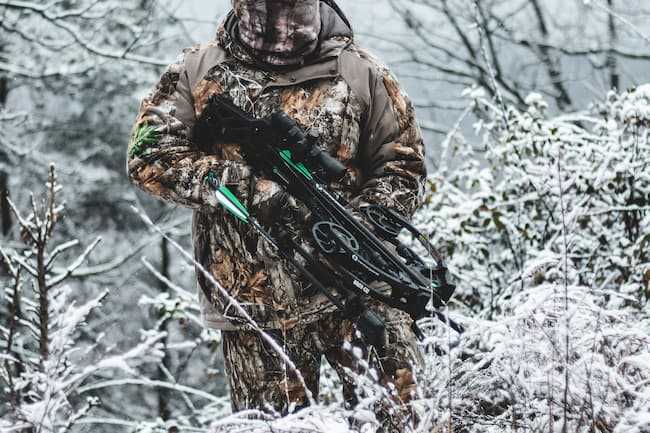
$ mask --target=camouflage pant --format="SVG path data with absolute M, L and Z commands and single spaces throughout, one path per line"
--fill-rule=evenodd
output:
M 409 402 L 416 390 L 412 366 L 421 361 L 414 334 L 410 328 L 411 319 L 404 312 L 379 304 L 372 304 L 372 309 L 386 321 L 386 344 L 380 354 L 373 350 L 356 337 L 355 327 L 350 320 L 342 318 L 338 312 L 327 314 L 318 321 L 303 325 L 298 325 L 286 331 L 276 330 L 268 332 L 285 351 L 301 373 L 314 398 L 318 396 L 319 378 L 321 359 L 323 354 L 341 379 L 345 401 L 355 405 L 356 397 L 354 380 L 345 370 L 364 372 L 363 366 L 369 365 L 377 371 L 379 383 L 391 391 L 391 401 L 386 399 L 377 405 L 376 412 L 386 431 L 403 431 L 403 423 L 407 422 L 411 415 L 405 404 Z M 280 357 L 258 333 L 246 331 L 222 331 L 225 365 L 229 379 L 233 411 L 256 408 L 286 413 L 292 407 L 299 408 L 308 404 L 306 393 L 300 381 Z

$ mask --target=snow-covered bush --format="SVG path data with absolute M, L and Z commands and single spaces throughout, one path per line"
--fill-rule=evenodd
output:
M 415 432 L 460 431 L 464 432 L 551 431 L 637 433 L 650 431 L 650 307 L 650 169 L 650 85 L 621 94 L 612 94 L 583 113 L 549 117 L 543 97 L 532 95 L 524 112 L 494 104 L 475 89 L 470 94 L 482 144 L 474 147 L 456 129 L 448 136 L 438 170 L 429 178 L 430 194 L 416 221 L 446 253 L 450 269 L 460 287 L 450 313 L 468 329 L 460 338 L 438 323 L 423 347 L 427 352 L 425 368 L 417 374 L 421 393 L 413 404 L 421 422 L 408 419 L 405 427 Z M 0 430 L 58 432 L 108 428 L 137 432 L 205 431 L 211 423 L 215 432 L 376 432 L 379 426 L 373 413 L 378 402 L 389 401 L 388 391 L 376 382 L 370 369 L 349 373 L 358 385 L 359 407 L 347 410 L 337 394 L 341 388 L 330 377 L 321 403 L 283 418 L 250 410 L 223 418 L 228 400 L 180 383 L 165 365 L 165 356 L 189 353 L 217 337 L 206 332 L 190 342 L 164 332 L 172 322 L 200 323 L 195 298 L 145 259 L 143 265 L 167 288 L 158 295 L 141 296 L 141 306 L 150 307 L 157 313 L 152 332 L 144 332 L 142 343 L 131 350 L 115 351 L 85 333 L 106 293 L 76 305 L 78 284 L 63 285 L 73 278 L 89 278 L 107 267 L 82 267 L 99 241 L 92 242 L 79 256 L 70 253 L 79 242 L 58 239 L 55 229 L 64 209 L 55 199 L 59 188 L 51 171 L 45 201 L 34 203 L 30 216 L 16 212 L 24 245 L 2 245 L 2 262 L 9 278 L 3 281 L 4 299 L 0 311 L 0 364 L 1 395 Z M 168 400 L 169 416 L 149 420 L 110 401 L 126 394 L 124 388 L 134 386 L 144 390 L 165 389 L 168 393 L 143 391 L 152 401 Z M 210 377 L 205 364 L 193 376 Z M 433 345 L 446 352 L 442 356 L 429 349 Z
M 621 95 L 609 94 L 605 102 L 595 105 L 589 113 L 545 118 L 545 102 L 537 94 L 529 97 L 530 108 L 523 113 L 510 108 L 506 113 L 478 95 L 474 102 L 476 111 L 482 119 L 475 126 L 483 135 L 483 145 L 476 149 L 469 145 L 456 133 L 446 141 L 441 167 L 430 179 L 431 190 L 426 208 L 420 213 L 420 223 L 430 225 L 435 241 L 446 245 L 451 267 L 460 280 L 461 298 L 477 311 L 498 312 L 502 297 L 510 296 L 513 288 L 523 288 L 527 272 L 532 272 L 536 282 L 556 281 L 563 276 L 546 272 L 546 261 L 566 255 L 568 265 L 576 269 L 579 282 L 599 290 L 615 290 L 640 300 L 649 296 L 650 206 L 650 146 L 648 139 L 650 85 Z
M 470 92 L 478 119 L 474 129 L 484 138 L 481 147 L 472 147 L 455 130 L 444 143 L 444 155 L 438 170 L 430 179 L 431 193 L 417 222 L 428 228 L 435 243 L 445 246 L 449 266 L 459 285 L 456 306 L 466 313 L 467 332 L 446 357 L 431 357 L 422 380 L 439 423 L 452 425 L 456 431 L 607 431 L 634 432 L 649 431 L 648 403 L 650 394 L 650 148 L 650 85 L 619 94 L 612 93 L 585 113 L 547 117 L 545 101 L 538 94 L 528 97 L 529 108 L 523 112 L 493 104 L 478 90 Z M 449 338 L 443 333 L 432 341 L 444 346 Z
M 0 306 L 0 398 L 0 431 L 56 433 L 82 430 L 92 426 L 93 431 L 103 431 L 102 426 L 118 425 L 133 431 L 158 426 L 157 431 L 166 431 L 173 425 L 208 425 L 224 406 L 223 399 L 178 383 L 174 377 L 155 380 L 147 376 L 147 366 L 160 364 L 169 348 L 162 342 L 167 340 L 167 334 L 157 329 L 141 332 L 139 344 L 120 350 L 105 342 L 106 332 L 95 332 L 116 323 L 116 317 L 101 317 L 96 313 L 109 296 L 108 290 L 85 302 L 77 301 L 84 298 L 77 290 L 84 285 L 73 281 L 98 275 L 113 267 L 104 265 L 83 267 L 101 239 L 95 239 L 79 254 L 72 253 L 81 241 L 62 239 L 57 230 L 64 216 L 64 208 L 59 199 L 61 187 L 57 182 L 53 166 L 51 166 L 43 200 L 32 197 L 32 206 L 28 213 L 21 212 L 10 202 L 21 231 L 22 244 L 0 244 L 0 272 L 3 297 Z M 116 402 L 107 400 L 124 398 L 124 391 L 113 394 L 104 392 L 109 388 L 121 388 L 133 384 L 145 387 L 167 389 L 175 392 L 189 409 L 190 416 L 178 415 L 177 419 L 150 423 L 138 422 L 136 413 L 113 413 L 110 418 L 103 407 L 116 408 Z M 200 405 L 192 397 L 205 405 Z
M 452 423 L 458 430 L 477 432 L 529 431 L 536 432 L 564 431 L 565 419 L 567 431 L 618 431 L 623 432 L 648 431 L 647 406 L 650 393 L 650 332 L 650 318 L 632 309 L 615 310 L 604 308 L 599 294 L 584 286 L 569 286 L 566 291 L 554 284 L 544 284 L 519 291 L 502 305 L 503 311 L 491 320 L 479 319 L 467 321 L 468 331 L 447 357 L 430 357 L 422 384 L 432 401 L 428 402 L 436 409 L 435 421 L 448 420 L 451 404 Z

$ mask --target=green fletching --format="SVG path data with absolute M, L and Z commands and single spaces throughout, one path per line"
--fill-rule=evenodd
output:
M 302 174 L 306 179 L 313 180 L 314 178 L 310 171 L 301 163 L 296 163 L 292 158 L 292 154 L 290 150 L 286 149 L 279 152 L 280 156 L 285 160 L 285 162 L 294 168 Z
M 230 198 L 233 203 L 244 213 L 248 216 L 248 212 L 244 205 L 240 202 L 236 196 L 225 186 L 221 186 L 220 191 L 225 195 Z
M 215 193 L 216 196 L 220 204 L 230 213 L 237 218 L 244 222 L 249 222 L 249 217 L 250 215 L 248 211 L 245 207 L 229 189 L 225 186 L 221 186 Z

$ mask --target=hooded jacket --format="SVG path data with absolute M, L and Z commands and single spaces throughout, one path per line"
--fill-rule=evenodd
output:
M 412 105 L 387 67 L 354 43 L 352 31 L 346 19 L 333 3 L 322 1 L 320 5 L 321 23 L 318 48 L 298 66 L 278 69 L 261 62 L 234 37 L 237 18 L 231 11 L 219 27 L 216 39 L 187 50 L 179 61 L 169 66 L 151 93 L 142 101 L 128 150 L 128 176 L 133 183 L 151 195 L 193 209 L 193 239 L 196 259 L 247 311 L 261 327 L 287 330 L 297 323 L 313 321 L 334 308 L 322 294 L 308 296 L 306 285 L 296 271 L 277 256 L 261 238 L 218 206 L 213 192 L 204 180 L 210 172 L 231 188 L 265 227 L 280 223 L 304 241 L 305 249 L 314 250 L 307 240 L 299 206 L 291 197 L 285 197 L 279 185 L 256 172 L 243 158 L 239 143 L 215 142 L 199 146 L 193 138 L 193 126 L 205 108 L 209 97 L 215 94 L 224 95 L 242 109 L 259 117 L 265 117 L 278 110 L 284 111 L 306 129 L 314 129 L 319 133 L 321 146 L 347 166 L 347 174 L 329 187 L 342 195 L 355 207 L 365 204 L 383 204 L 410 218 L 421 203 L 425 176 L 424 147 Z M 220 329 L 242 329 L 242 320 L 201 273 L 196 271 L 203 316 L 208 326 Z

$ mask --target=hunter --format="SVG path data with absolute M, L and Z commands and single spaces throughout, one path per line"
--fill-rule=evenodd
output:
M 423 143 L 412 105 L 387 67 L 355 43 L 350 23 L 333 0 L 232 0 L 233 8 L 220 24 L 215 39 L 189 49 L 166 70 L 152 92 L 142 101 L 128 152 L 128 178 L 141 189 L 158 198 L 193 209 L 193 241 L 196 260 L 244 307 L 251 317 L 277 340 L 299 369 L 310 391 L 317 397 L 321 359 L 323 354 L 342 379 L 346 401 L 355 402 L 354 384 L 343 368 L 357 368 L 358 361 L 344 342 L 360 346 L 363 354 L 377 370 L 380 383 L 391 389 L 395 403 L 404 405 L 417 393 L 412 367 L 421 360 L 408 314 L 370 300 L 372 307 L 386 322 L 385 348 L 380 356 L 358 338 L 352 322 L 341 317 L 324 295 L 310 293 L 295 270 L 278 258 L 262 239 L 220 209 L 206 177 L 215 176 L 237 194 L 263 225 L 282 224 L 298 236 L 304 228 L 304 210 L 275 183 L 259 174 L 243 158 L 239 143 L 217 142 L 199 145 L 194 136 L 194 126 L 212 95 L 223 95 L 243 110 L 260 118 L 282 109 L 306 130 L 318 133 L 321 146 L 348 168 L 345 177 L 329 186 L 350 201 L 352 210 L 366 204 L 383 204 L 410 218 L 422 201 L 425 172 Z M 281 413 L 308 404 L 305 389 L 258 333 L 251 331 L 201 272 L 196 271 L 205 326 L 221 330 L 226 371 L 228 376 L 233 410 L 272 408 Z

